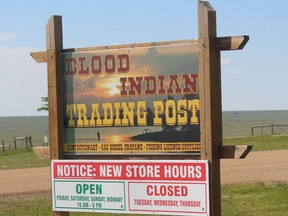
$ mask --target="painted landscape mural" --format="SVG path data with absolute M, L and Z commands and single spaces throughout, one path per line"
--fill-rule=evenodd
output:
M 200 150 L 200 123 L 199 114 L 200 110 L 198 72 L 197 43 L 180 44 L 138 47 L 67 53 L 62 53 L 63 93 L 64 103 L 63 107 L 64 115 L 64 142 L 66 154 L 96 154 L 101 153 L 116 154 L 179 153 L 196 152 Z

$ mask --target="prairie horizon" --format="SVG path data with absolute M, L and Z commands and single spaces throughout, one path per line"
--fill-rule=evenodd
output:
M 261 111 L 223 111 L 222 115 L 223 123 L 223 137 L 251 136 L 251 127 L 259 125 L 288 125 L 288 110 L 265 110 Z M 45 132 L 48 128 L 48 116 L 8 116 L 6 117 L 0 117 L 0 142 L 4 141 L 6 145 L 7 144 L 13 144 L 14 137 L 32 136 L 32 142 L 33 146 L 39 146 L 43 145 L 43 139 Z M 266 128 L 259 129 L 255 131 L 257 135 L 266 135 L 270 133 L 270 129 Z M 275 133 L 280 134 L 284 133 L 288 134 L 288 127 L 279 127 L 275 129 Z M 96 131 L 98 128 L 89 128 L 88 130 Z

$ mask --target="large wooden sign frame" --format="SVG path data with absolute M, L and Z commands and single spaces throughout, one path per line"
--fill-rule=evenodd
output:
M 198 60 L 200 106 L 201 108 L 200 116 L 201 128 L 201 160 L 208 160 L 209 164 L 210 204 L 210 215 L 221 215 L 221 196 L 220 173 L 220 158 L 245 158 L 251 149 L 251 146 L 223 146 L 222 129 L 222 112 L 220 52 L 227 50 L 238 50 L 243 48 L 249 39 L 249 36 L 223 37 L 217 37 L 216 30 L 216 12 L 208 2 L 199 0 L 198 5 Z M 42 52 L 37 52 L 31 53 L 32 57 L 38 62 L 47 62 L 48 79 L 49 117 L 50 139 L 50 156 L 51 160 L 58 159 L 182 159 L 193 159 L 192 155 L 144 155 L 140 156 L 130 155 L 98 155 L 74 156 L 64 155 L 63 120 L 63 112 L 62 77 L 61 72 L 62 68 L 61 61 L 61 53 L 66 52 L 85 51 L 128 47 L 123 45 L 107 47 L 99 47 L 81 48 L 63 49 L 62 26 L 62 20 L 61 16 L 52 16 L 46 27 L 46 36 L 47 40 L 46 44 L 47 50 Z M 136 46 L 172 45 L 180 42 L 178 41 L 142 44 Z M 70 212 L 53 212 L 53 215 L 66 216 Z M 134 47 L 135 43 L 127 46 Z

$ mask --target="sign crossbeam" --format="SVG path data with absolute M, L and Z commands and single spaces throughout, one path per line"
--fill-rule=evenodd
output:
M 62 51 L 63 53 L 72 52 L 78 52 L 93 51 L 102 50 L 117 49 L 126 48 L 141 47 L 154 46 L 165 45 L 182 44 L 193 43 L 197 43 L 197 40 L 191 39 L 189 40 L 181 40 L 169 41 L 157 42 L 128 44 L 115 45 L 105 46 L 89 47 L 77 48 L 73 48 L 63 49 Z M 46 51 L 40 51 L 38 52 L 31 52 L 30 54 L 33 59 L 38 63 L 43 63 L 47 62 L 47 55 Z
M 216 45 L 216 49 L 220 51 L 231 50 L 236 50 L 243 49 L 249 39 L 249 36 L 245 35 L 240 36 L 220 37 L 219 37 L 215 40 L 217 40 Z M 121 45 L 101 46 L 97 47 L 77 48 L 73 48 L 63 49 L 63 52 L 73 52 L 88 51 L 95 50 L 114 49 L 118 49 L 122 47 L 132 47 L 136 46 L 136 44 L 128 44 L 126 45 Z M 46 63 L 47 61 L 47 52 L 45 51 L 40 51 L 38 52 L 31 52 L 30 54 L 33 59 L 38 63 Z M 165 42 L 157 42 L 158 45 L 171 45 L 174 43 L 194 43 L 198 41 L 192 39 L 190 40 L 169 41 Z M 143 44 L 138 44 L 137 43 L 137 47 L 151 45 L 156 44 L 154 43 L 141 43 Z

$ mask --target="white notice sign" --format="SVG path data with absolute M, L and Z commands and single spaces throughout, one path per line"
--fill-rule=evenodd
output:
M 147 214 L 184 215 L 192 215 L 196 216 L 205 215 L 209 215 L 209 195 L 208 168 L 207 161 L 196 161 L 192 160 L 174 161 L 169 160 L 161 161 L 157 160 L 149 161 L 139 160 L 135 161 L 121 160 L 104 161 L 86 160 L 55 160 L 51 162 L 53 209 L 55 211 L 82 212 L 132 213 Z

